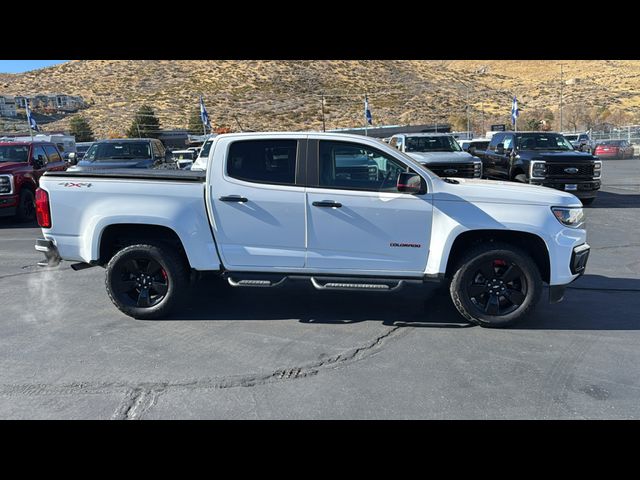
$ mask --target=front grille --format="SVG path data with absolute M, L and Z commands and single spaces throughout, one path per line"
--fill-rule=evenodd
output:
M 594 164 L 563 164 L 547 163 L 547 171 L 546 178 L 564 178 L 568 179 L 575 178 L 592 178 L 594 171 Z M 569 173 L 564 170 L 572 168 L 578 169 L 576 173 Z
M 427 168 L 437 175 L 441 177 L 474 178 L 474 163 L 469 163 L 467 164 L 424 164 Z

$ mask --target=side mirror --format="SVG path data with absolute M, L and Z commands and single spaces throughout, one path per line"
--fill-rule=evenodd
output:
M 398 192 L 414 194 L 424 193 L 424 185 L 423 180 L 421 176 L 414 173 L 406 172 L 401 172 L 398 177 L 397 184 L 397 188 Z
M 505 153 L 504 144 L 502 143 L 498 143 L 496 147 L 496 153 L 501 155 Z
M 33 160 L 33 164 L 34 168 L 39 169 L 43 168 L 45 163 L 44 157 L 43 155 L 39 155 L 34 159 Z
M 76 165 L 78 161 L 77 154 L 74 152 L 72 152 L 68 154 L 67 162 L 72 165 Z

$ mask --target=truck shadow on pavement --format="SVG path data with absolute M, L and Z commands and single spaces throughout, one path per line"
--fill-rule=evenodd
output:
M 596 199 L 592 205 L 585 208 L 589 209 L 608 208 L 640 208 L 640 195 L 631 193 L 629 194 L 624 194 L 614 193 L 607 191 L 600 191 L 597 195 Z
M 40 228 L 35 220 L 27 222 L 18 222 L 15 218 L 11 217 L 0 217 L 0 229 L 6 228 L 23 229 L 27 229 Z
M 200 293 L 193 295 L 165 321 L 191 321 L 294 320 L 308 324 L 342 325 L 370 321 L 378 321 L 387 326 L 443 328 L 464 328 L 476 326 L 462 318 L 453 305 L 445 288 L 431 285 L 406 287 L 402 291 L 384 294 L 365 292 L 320 292 L 301 282 L 294 283 L 285 288 L 266 289 L 256 288 L 233 288 L 220 279 L 202 279 L 194 290 Z M 515 330 L 640 330 L 640 279 L 611 278 L 595 275 L 584 275 L 567 289 L 564 301 L 558 304 L 548 304 L 548 289 L 544 288 L 540 302 L 532 316 L 511 328 Z
M 220 279 L 213 278 L 200 281 L 194 290 L 201 293 L 190 296 L 182 307 L 176 309 L 165 321 L 182 320 L 210 321 L 223 320 L 297 320 L 302 323 L 343 325 L 368 321 L 378 321 L 391 326 L 402 326 L 456 328 L 473 326 L 457 314 L 447 295 L 438 293 L 437 287 L 429 286 L 407 286 L 401 291 L 389 293 L 326 291 L 320 292 L 304 282 L 295 281 L 283 288 L 233 288 Z M 209 292 L 202 296 L 203 291 Z

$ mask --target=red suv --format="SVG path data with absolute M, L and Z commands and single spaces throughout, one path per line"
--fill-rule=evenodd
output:
M 35 142 L 0 142 L 0 217 L 9 216 L 14 216 L 20 221 L 29 221 L 35 219 L 35 194 L 39 179 L 44 172 L 66 170 L 68 165 L 63 159 L 58 147 L 54 143 L 34 141 Z

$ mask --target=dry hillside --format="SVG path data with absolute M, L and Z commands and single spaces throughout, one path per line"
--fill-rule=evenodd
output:
M 558 111 L 561 62 L 564 66 L 564 105 L 575 103 L 619 109 L 636 118 L 640 110 L 640 61 L 292 61 L 130 61 L 92 60 L 77 61 L 16 75 L 0 74 L 0 94 L 64 93 L 83 96 L 91 105 L 84 113 L 99 136 L 126 131 L 138 106 L 148 104 L 153 107 L 164 128 L 186 128 L 190 110 L 197 107 L 199 94 L 203 94 L 212 123 L 238 129 L 238 122 L 247 130 L 296 130 L 321 129 L 321 92 L 326 94 L 325 110 L 327 129 L 360 126 L 363 122 L 363 96 L 367 91 L 375 124 L 409 124 L 445 121 L 452 115 L 464 115 L 468 97 L 474 122 L 478 122 L 483 111 L 486 122 L 508 122 L 512 95 L 516 94 L 523 109 L 542 107 Z M 47 125 L 47 129 L 65 129 L 69 119 Z

